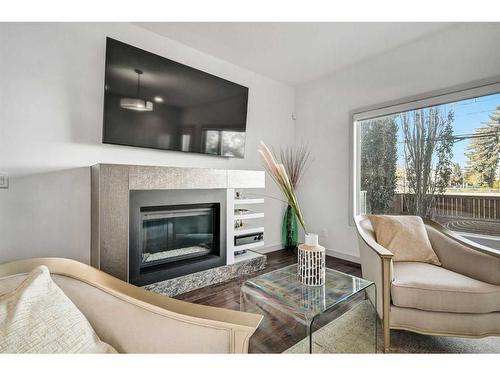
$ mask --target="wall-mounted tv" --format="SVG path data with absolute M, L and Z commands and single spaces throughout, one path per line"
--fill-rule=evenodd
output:
M 106 50 L 105 89 L 103 130 L 103 143 L 208 154 L 230 157 L 244 158 L 245 138 L 248 97 L 248 88 L 113 39 L 107 37 Z

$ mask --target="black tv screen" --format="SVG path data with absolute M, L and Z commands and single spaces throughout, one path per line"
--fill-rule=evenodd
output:
M 248 88 L 107 37 L 106 55 L 103 143 L 200 153 L 240 158 L 244 158 L 248 94 Z

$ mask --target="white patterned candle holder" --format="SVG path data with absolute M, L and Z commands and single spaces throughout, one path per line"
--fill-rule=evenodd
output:
M 298 263 L 297 268 L 298 280 L 305 285 L 312 286 L 322 286 L 325 282 L 325 248 L 318 244 L 318 234 L 306 234 L 305 239 L 305 243 L 298 246 Z

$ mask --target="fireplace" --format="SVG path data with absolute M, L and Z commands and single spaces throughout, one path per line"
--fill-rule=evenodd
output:
M 205 204 L 141 207 L 141 252 L 140 267 L 144 268 L 172 262 L 204 256 L 217 251 L 219 245 L 218 230 L 220 207 L 218 203 L 212 204 Z
M 225 264 L 225 246 L 221 245 L 224 241 L 225 227 L 220 223 L 226 223 L 221 212 L 225 212 L 223 195 L 213 191 L 132 191 L 130 199 L 130 217 L 129 274 L 129 281 L 136 285 L 145 285 L 218 266 Z

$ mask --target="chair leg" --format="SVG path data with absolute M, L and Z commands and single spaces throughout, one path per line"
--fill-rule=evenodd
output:
M 391 258 L 383 258 L 382 266 L 383 288 L 382 292 L 383 294 L 382 302 L 383 304 L 383 352 L 386 353 L 390 352 L 390 287 L 391 281 L 390 268 Z
M 383 324 L 383 352 L 385 353 L 389 353 L 390 351 L 390 329 L 388 320 L 384 319 Z

